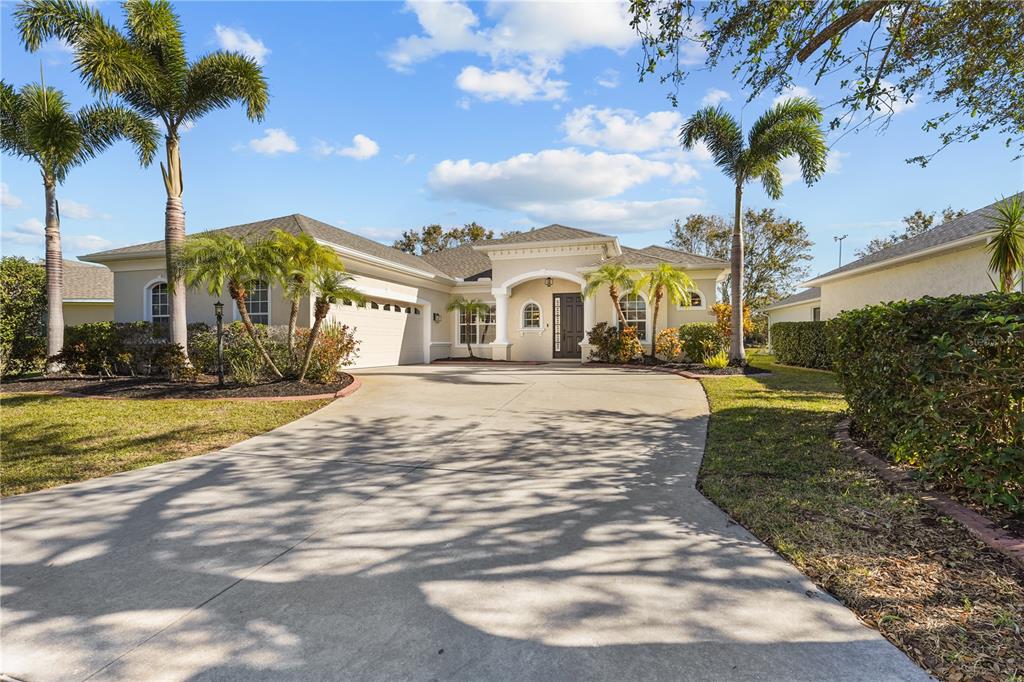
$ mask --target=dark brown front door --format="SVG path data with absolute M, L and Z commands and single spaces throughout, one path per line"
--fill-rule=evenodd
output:
M 583 318 L 583 303 L 581 294 L 553 294 L 553 358 L 581 358 L 580 344 L 584 339 Z

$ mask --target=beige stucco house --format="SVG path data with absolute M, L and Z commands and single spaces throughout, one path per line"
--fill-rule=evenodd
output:
M 612 303 L 606 290 L 584 300 L 581 295 L 585 275 L 607 261 L 620 262 L 641 270 L 664 262 L 678 266 L 693 279 L 698 289 L 688 306 L 662 305 L 656 328 L 714 319 L 711 310 L 717 285 L 728 273 L 726 262 L 656 246 L 638 249 L 621 246 L 616 237 L 559 225 L 553 225 L 422 256 L 408 254 L 310 218 L 297 214 L 223 229 L 236 236 L 266 234 L 274 229 L 307 233 L 339 253 L 355 285 L 368 299 L 362 306 L 343 301 L 333 307 L 329 320 L 353 326 L 361 343 L 356 367 L 423 363 L 442 358 L 467 356 L 467 340 L 478 356 L 514 361 L 585 360 L 590 356 L 585 334 L 599 321 L 615 323 Z M 91 254 L 83 259 L 110 267 L 114 282 L 114 320 L 165 320 L 168 314 L 163 242 L 158 241 Z M 273 283 L 256 286 L 248 304 L 255 321 L 275 325 L 286 324 L 290 306 Z M 649 346 L 653 311 L 644 293 L 621 300 L 629 320 L 635 323 L 644 342 Z M 214 323 L 214 299 L 201 289 L 187 292 L 188 321 Z M 491 315 L 466 318 L 446 308 L 457 296 L 489 302 Z M 298 324 L 310 325 L 312 302 L 304 301 Z
M 86 323 L 112 321 L 114 317 L 114 277 L 110 269 L 102 266 L 71 260 L 64 260 L 63 265 L 64 282 L 63 295 L 63 313 L 65 326 L 74 326 Z
M 783 321 L 829 319 L 841 312 L 883 302 L 916 299 L 926 296 L 941 297 L 956 294 L 974 294 L 992 291 L 994 275 L 988 268 L 989 257 L 985 250 L 990 236 L 995 204 L 991 204 L 884 249 L 817 276 L 802 285 L 807 288 L 766 308 L 770 324 Z M 1024 191 L 1016 196 L 1024 198 Z

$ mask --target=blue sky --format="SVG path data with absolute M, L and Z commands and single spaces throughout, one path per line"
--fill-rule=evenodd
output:
M 629 246 L 665 243 L 672 220 L 694 212 L 731 213 L 732 187 L 700 151 L 681 151 L 674 141 L 680 122 L 704 102 L 718 102 L 738 115 L 746 98 L 726 67 L 695 73 L 679 93 L 679 107 L 673 110 L 656 78 L 638 84 L 635 65 L 641 56 L 621 5 L 521 3 L 470 4 L 193 2 L 178 4 L 191 58 L 221 47 L 244 50 L 263 62 L 272 95 L 265 122 L 249 122 L 240 107 L 208 114 L 182 136 L 188 231 L 220 227 L 297 212 L 388 243 L 403 230 L 435 222 L 456 226 L 474 220 L 499 232 L 557 222 L 618 235 Z M 901 217 L 919 208 L 933 212 L 949 205 L 972 210 L 1024 187 L 1024 166 L 996 135 L 943 151 L 926 170 L 903 163 L 906 157 L 933 151 L 937 137 L 921 132 L 921 123 L 937 110 L 926 101 L 902 106 L 886 131 L 832 136 L 830 172 L 810 189 L 797 180 L 787 184 L 784 199 L 772 203 L 756 185 L 746 189 L 747 206 L 775 206 L 781 214 L 804 221 L 815 243 L 812 273 L 836 266 L 835 235 L 848 234 L 843 259 L 872 238 L 897 229 Z M 158 167 L 139 169 L 128 146 L 119 145 L 85 167 L 74 170 L 59 192 L 66 257 L 162 237 L 164 193 Z M 2 253 L 41 256 L 42 186 L 33 166 L 5 156 L 2 161 Z M 32 55 L 20 49 L 11 17 L 14 4 L 2 3 L 2 77 L 17 87 L 37 79 L 41 62 L 49 85 L 63 89 L 76 107 L 91 99 L 71 69 L 71 54 L 55 43 Z M 799 89 L 827 106 L 836 99 L 835 83 L 813 84 L 808 78 Z M 773 93 L 745 105 L 747 123 L 776 98 Z M 119 25 L 119 4 L 105 2 L 98 6 Z

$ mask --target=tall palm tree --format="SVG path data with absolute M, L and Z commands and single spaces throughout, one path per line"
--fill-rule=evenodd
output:
M 344 268 L 341 258 L 333 249 L 317 242 L 313 237 L 305 233 L 294 234 L 276 229 L 273 234 L 274 250 L 277 257 L 277 279 L 291 305 L 288 327 L 288 347 L 290 354 L 293 350 L 296 326 L 302 299 L 310 296 L 314 279 L 318 273 L 336 272 L 340 273 Z
M 71 169 L 83 164 L 119 140 L 127 140 L 135 147 L 141 166 L 150 165 L 156 150 L 158 132 L 152 122 L 129 109 L 100 102 L 87 106 L 74 113 L 70 110 L 62 92 L 41 84 L 28 84 L 16 92 L 10 84 L 0 81 L 0 145 L 4 152 L 29 160 L 38 166 L 42 177 L 45 197 L 45 265 L 47 280 L 47 357 L 53 357 L 62 351 L 64 330 L 63 311 L 63 266 L 60 233 L 60 217 L 56 191 Z M 47 369 L 56 369 L 51 363 Z
M 269 282 L 273 279 L 275 259 L 272 254 L 273 248 L 270 240 L 237 238 L 223 233 L 198 234 L 187 239 L 175 259 L 174 281 L 183 281 L 189 288 L 204 284 L 211 295 L 220 297 L 226 285 L 230 297 L 234 301 L 245 328 L 268 366 L 277 378 L 283 378 L 283 374 L 276 365 L 266 349 L 251 319 L 247 306 L 248 290 L 253 283 L 259 281 Z
M 651 358 L 655 358 L 655 340 L 657 336 L 656 326 L 661 303 L 663 299 L 667 297 L 670 304 L 683 305 L 690 305 L 690 294 L 696 290 L 696 285 L 683 271 L 667 263 L 661 263 L 653 269 L 643 274 L 635 285 L 634 292 L 645 290 L 654 302 L 653 311 L 651 338 Z
M 585 276 L 585 285 L 582 292 L 583 298 L 588 298 L 594 295 L 603 286 L 607 286 L 613 307 L 618 317 L 621 327 L 626 327 L 626 320 L 620 304 L 620 291 L 627 291 L 632 292 L 635 288 L 635 283 L 640 273 L 636 270 L 617 263 L 606 263 Z
M 742 230 L 742 197 L 744 184 L 758 179 L 770 198 L 778 200 L 783 195 L 783 181 L 778 165 L 785 158 L 795 155 L 799 161 L 803 180 L 809 185 L 817 181 L 825 171 L 827 152 L 823 131 L 820 126 L 823 117 L 819 105 L 810 98 L 790 98 L 770 108 L 753 123 L 745 142 L 741 125 L 721 107 L 706 107 L 699 110 L 683 124 L 680 134 L 681 143 L 689 150 L 702 140 L 710 150 L 716 164 L 735 183 L 735 201 L 731 256 L 731 329 L 730 362 L 742 365 L 745 361 L 742 326 L 742 283 L 744 264 Z
M 365 300 L 361 293 L 347 284 L 354 278 L 341 274 L 340 270 L 330 269 L 317 272 L 314 276 L 313 288 L 316 293 L 314 308 L 314 322 L 306 346 L 299 378 L 300 382 L 304 381 L 312 356 L 313 351 L 323 322 L 329 313 L 331 306 L 341 300 L 348 300 L 356 303 L 360 303 Z
M 996 213 L 992 218 L 993 231 L 986 248 L 990 255 L 989 268 L 998 275 L 997 288 L 1001 293 L 1011 293 L 1016 285 L 1024 276 L 1024 208 L 1023 193 L 1008 198 L 1004 198 L 994 206 Z
M 99 10 L 83 0 L 25 0 L 14 12 L 24 47 L 34 52 L 50 37 L 68 42 L 74 51 L 75 67 L 91 90 L 117 95 L 141 115 L 162 122 L 165 130 L 166 165 L 160 163 L 167 197 L 165 209 L 165 245 L 168 275 L 175 270 L 173 261 L 185 240 L 185 215 L 182 201 L 183 176 L 180 152 L 181 128 L 215 109 L 227 108 L 235 102 L 245 103 L 250 120 L 262 120 L 268 99 L 267 87 L 261 67 L 251 58 L 236 52 L 216 51 L 190 62 L 187 57 L 180 21 L 168 0 L 128 0 L 124 3 L 125 19 L 123 32 L 107 22 Z M 172 280 L 170 288 L 170 325 L 172 342 L 187 348 L 185 287 Z
M 462 319 L 470 320 L 480 316 L 488 317 L 490 313 L 490 305 L 478 299 L 466 299 L 459 295 L 451 301 L 447 307 L 447 312 L 453 312 L 458 311 Z M 470 358 L 475 358 L 472 347 L 471 337 L 467 332 L 466 339 L 466 343 Z M 486 327 L 484 333 L 486 335 Z

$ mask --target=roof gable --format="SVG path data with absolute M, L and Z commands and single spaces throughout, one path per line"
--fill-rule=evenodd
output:
M 568 241 L 584 239 L 601 239 L 614 240 L 615 238 L 611 236 L 589 231 L 557 224 L 552 224 L 547 226 L 533 229 L 504 237 L 499 239 L 485 240 L 476 244 L 486 246 L 504 244 L 514 244 L 536 242 L 561 241 Z
M 435 267 L 446 273 L 450 276 L 470 281 L 491 276 L 491 261 L 486 255 L 474 249 L 472 244 L 463 244 L 459 246 L 439 251 L 421 254 L 421 257 Z

